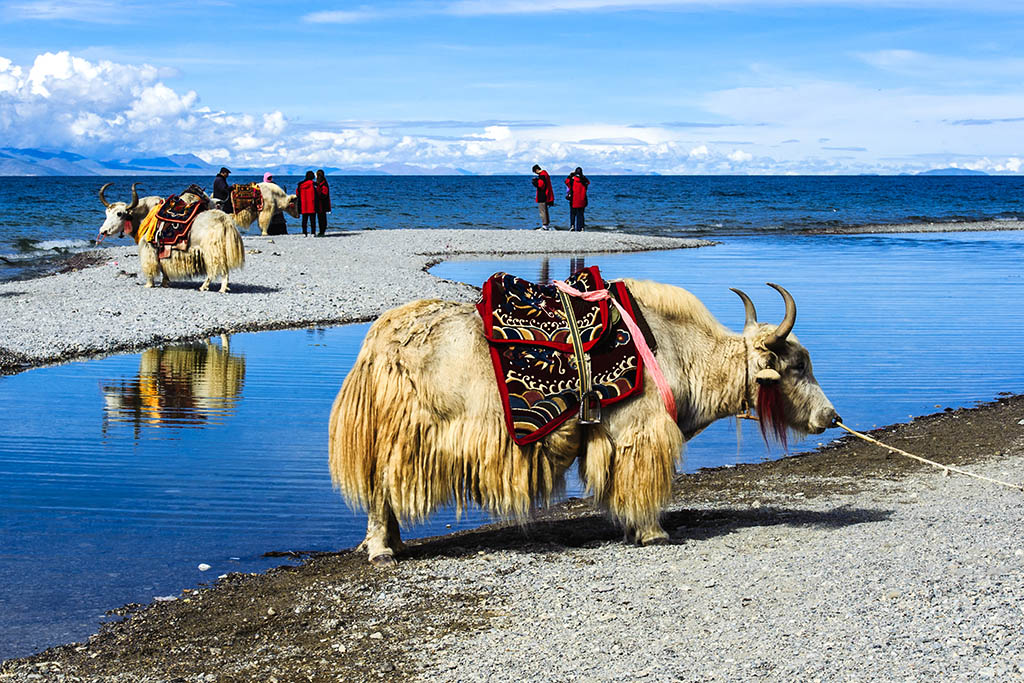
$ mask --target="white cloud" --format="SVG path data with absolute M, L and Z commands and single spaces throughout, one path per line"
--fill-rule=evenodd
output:
M 875 90 L 842 83 L 773 74 L 769 85 L 719 90 L 694 101 L 702 116 L 729 123 L 731 141 L 720 140 L 720 128 L 590 123 L 559 125 L 538 121 L 460 123 L 463 133 L 454 137 L 448 121 L 431 128 L 430 122 L 334 122 L 307 124 L 290 121 L 284 109 L 267 112 L 231 112 L 210 110 L 195 91 L 179 92 L 160 80 L 166 72 L 156 66 L 93 62 L 64 52 L 40 54 L 27 66 L 0 56 L 0 136 L 5 146 L 58 148 L 104 158 L 191 152 L 212 163 L 261 168 L 286 163 L 313 163 L 324 166 L 370 168 L 387 164 L 413 164 L 429 168 L 457 166 L 481 173 L 525 173 L 536 161 L 555 171 L 581 166 L 603 172 L 718 173 L 839 173 L 915 171 L 955 163 L 996 173 L 1021 173 L 1024 154 L 1016 142 L 1024 125 L 1024 94 L 928 96 L 908 90 Z M 837 149 L 864 149 L 853 158 L 822 149 L 817 140 L 830 140 Z
M 5 14 L 12 19 L 50 21 L 67 20 L 90 23 L 126 23 L 134 12 L 140 11 L 139 7 L 106 0 L 34 0 L 25 2 L 9 2 L 4 8 Z
M 303 16 L 302 20 L 308 23 L 337 24 L 345 24 L 356 23 L 378 19 L 388 16 L 388 13 L 368 8 L 363 8 L 358 10 L 333 10 L 312 12 Z

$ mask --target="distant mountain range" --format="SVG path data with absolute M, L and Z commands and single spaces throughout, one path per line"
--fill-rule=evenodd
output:
M 0 176 L 113 176 L 136 175 L 214 175 L 221 165 L 212 165 L 192 154 L 177 154 L 165 156 L 127 159 L 96 160 L 72 152 L 29 148 L 0 148 Z M 427 175 L 477 175 L 470 171 L 455 167 L 438 167 L 432 168 L 400 163 L 391 163 L 369 168 L 354 168 L 322 167 L 330 175 L 371 175 L 394 176 Z M 283 176 L 300 176 L 314 167 L 297 164 L 281 164 L 260 168 L 238 167 L 228 164 L 233 173 L 258 176 L 267 171 Z M 957 168 L 942 168 L 906 175 L 985 176 L 986 172 Z M 607 170 L 590 168 L 589 175 L 615 174 L 660 175 L 652 172 L 635 172 L 629 169 Z M 552 173 L 560 172 L 558 168 L 551 168 Z
M 220 165 L 212 165 L 192 154 L 178 154 L 159 157 L 135 158 L 124 160 L 96 160 L 71 152 L 28 148 L 0 148 L 0 176 L 110 176 L 133 175 L 213 175 L 220 169 Z M 387 164 L 377 168 L 351 168 L 323 167 L 328 174 L 337 175 L 475 175 L 470 171 L 452 167 L 429 168 L 405 164 Z M 282 164 L 264 168 L 238 167 L 228 164 L 234 174 L 261 175 L 267 170 L 279 175 L 301 175 L 314 168 L 308 165 Z
M 918 173 L 916 175 L 934 176 L 938 175 L 945 176 L 983 176 L 990 175 L 982 171 L 951 167 L 949 168 L 934 169 Z

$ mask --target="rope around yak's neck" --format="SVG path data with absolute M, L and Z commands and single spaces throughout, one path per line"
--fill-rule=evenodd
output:
M 853 435 L 863 440 L 887 449 L 891 452 L 897 453 L 924 463 L 944 470 L 944 476 L 948 476 L 950 472 L 954 472 L 1002 486 L 1023 491 L 1024 491 L 1024 485 L 1010 483 L 969 472 L 954 466 L 942 464 L 913 454 L 883 443 L 854 430 L 850 428 L 841 422 L 836 422 L 838 426 Z

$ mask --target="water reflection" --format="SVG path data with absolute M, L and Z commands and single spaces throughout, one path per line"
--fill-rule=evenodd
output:
M 161 427 L 202 427 L 209 423 L 218 423 L 233 412 L 245 379 L 245 356 L 231 353 L 228 335 L 222 335 L 220 345 L 212 342 L 167 346 L 146 350 L 141 355 L 136 377 L 102 384 L 104 404 L 103 432 L 105 436 L 112 423 L 132 424 L 136 440 L 145 425 Z
M 550 258 L 546 256 L 541 259 L 538 276 L 536 282 L 540 284 L 549 284 L 553 279 L 550 273 Z M 556 272 L 555 278 L 563 279 L 570 276 L 586 267 L 584 256 L 572 256 L 569 261 L 568 273 L 559 278 Z

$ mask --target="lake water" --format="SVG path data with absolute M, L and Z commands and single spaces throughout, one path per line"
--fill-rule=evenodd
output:
M 174 594 L 229 571 L 258 571 L 284 561 L 262 556 L 267 551 L 337 550 L 358 544 L 365 529 L 364 516 L 351 512 L 332 489 L 326 463 L 327 419 L 331 404 L 367 329 L 367 325 L 243 334 L 231 338 L 32 370 L 0 380 L 0 659 L 87 637 L 108 608 Z M 782 299 L 763 282 L 776 281 L 791 290 L 799 307 L 795 332 L 811 351 L 817 378 L 849 426 L 862 429 L 994 398 L 1000 392 L 1024 393 L 1024 368 L 1019 347 L 1024 318 L 1021 295 L 1024 232 L 923 235 L 733 237 L 712 248 L 574 259 L 445 262 L 432 270 L 441 277 L 477 283 L 501 269 L 532 279 L 567 276 L 572 266 L 599 264 L 606 277 L 646 277 L 685 286 L 699 296 L 723 323 L 735 330 L 743 326 L 743 304 L 727 287 L 743 288 L 755 301 L 761 320 L 781 320 Z M 765 448 L 754 425 L 744 424 L 743 442 L 737 447 L 734 422 L 725 419 L 688 444 L 685 470 L 783 455 Z M 415 537 L 459 527 L 451 515 L 441 515 L 429 526 L 410 531 Z M 833 430 L 794 446 L 797 452 L 841 435 Z M 484 518 L 471 514 L 460 525 L 478 525 Z
M 587 230 L 640 232 L 645 234 L 719 236 L 884 223 L 951 222 L 973 220 L 1024 220 L 1024 176 L 975 177 L 941 176 L 854 177 L 648 176 L 593 176 L 588 197 Z M 339 176 L 330 178 L 333 202 L 330 226 L 339 229 L 448 228 L 488 228 L 533 229 L 539 223 L 529 176 L 436 176 L 414 177 Z M 139 181 L 141 196 L 178 194 L 194 182 L 211 191 L 212 177 L 132 177 L 1 178 L 0 187 L 0 280 L 27 276 L 72 252 L 90 249 L 105 214 L 96 192 L 106 182 L 116 183 L 106 193 L 108 201 L 129 201 L 132 180 Z M 567 229 L 569 211 L 559 190 L 551 225 Z M 281 176 L 277 181 L 292 192 L 300 178 Z M 262 178 L 231 175 L 232 183 L 256 182 Z M 108 240 L 103 245 L 130 243 L 124 238 Z M 297 231 L 298 220 L 288 217 L 291 232 Z M 563 178 L 553 177 L 557 190 Z

